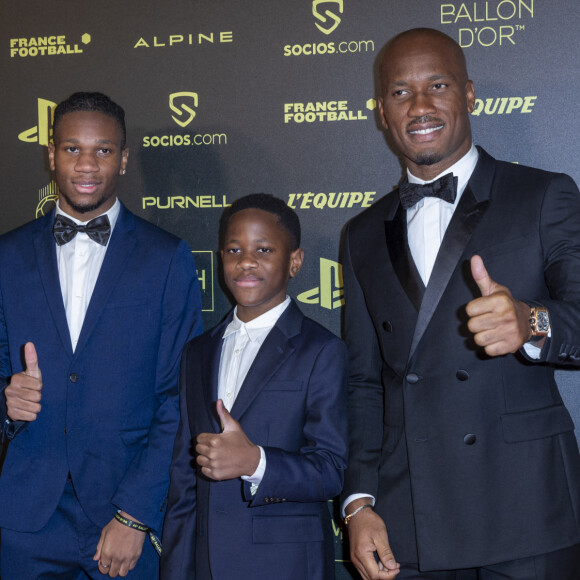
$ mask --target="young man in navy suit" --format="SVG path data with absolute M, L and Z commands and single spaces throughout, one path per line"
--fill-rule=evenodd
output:
M 452 580 L 461 578 L 527 580 L 578 580 L 580 567 L 580 459 L 572 420 L 563 403 L 554 378 L 554 364 L 578 364 L 580 349 L 580 193 L 570 177 L 496 160 L 472 143 L 469 115 L 475 104 L 474 84 L 468 77 L 463 52 L 453 39 L 434 29 L 414 29 L 400 34 L 388 43 L 381 64 L 380 117 L 408 170 L 400 187 L 349 222 L 344 238 L 345 328 L 351 363 L 349 393 L 351 460 L 345 478 L 345 507 L 353 562 L 365 580 L 419 579 Z
M 54 114 L 53 141 L 49 146 L 49 162 L 60 191 L 56 211 L 0 237 L 0 418 L 6 455 L 0 478 L 0 574 L 3 580 L 32 580 L 38 578 L 94 578 L 124 576 L 145 580 L 158 578 L 158 557 L 152 544 L 160 533 L 168 488 L 171 451 L 179 419 L 177 379 L 182 346 L 201 330 L 200 294 L 192 254 L 184 242 L 132 214 L 117 199 L 117 179 L 126 172 L 128 153 L 123 109 L 101 93 L 76 93 L 57 106 Z
M 289 280 L 297 274 L 303 262 L 298 216 L 282 200 L 261 193 L 239 199 L 225 212 L 222 223 L 221 253 L 225 283 L 237 302 L 236 308 L 220 325 L 189 343 L 184 352 L 181 371 L 181 420 L 172 463 L 168 510 L 164 526 L 161 576 L 162 580 L 209 580 L 334 579 L 333 539 L 327 501 L 341 491 L 346 460 L 346 352 L 343 342 L 304 315 L 286 293 Z

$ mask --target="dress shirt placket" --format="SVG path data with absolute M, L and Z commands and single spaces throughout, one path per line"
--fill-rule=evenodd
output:
M 70 309 L 70 315 L 69 326 L 73 351 L 74 351 L 78 342 L 86 311 L 87 306 L 86 302 L 88 277 L 90 270 L 91 254 L 89 245 L 94 243 L 85 233 L 78 233 L 74 242 L 75 246 L 74 251 L 72 269 L 73 273 L 69 299 Z
M 248 334 L 246 329 L 243 325 L 234 337 L 234 345 L 232 355 L 229 366 L 227 376 L 227 382 L 224 400 L 224 407 L 230 412 L 239 390 L 239 375 L 241 363 L 243 358 L 244 352 L 249 340 Z

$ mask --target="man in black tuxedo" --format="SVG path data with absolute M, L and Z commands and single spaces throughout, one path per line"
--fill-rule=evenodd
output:
M 352 220 L 346 229 L 343 256 L 346 307 L 345 330 L 350 353 L 350 463 L 346 476 L 343 505 L 350 536 L 352 560 L 365 580 L 385 578 L 563 580 L 577 579 L 580 568 L 580 458 L 572 420 L 561 399 L 553 375 L 553 364 L 577 364 L 580 360 L 580 194 L 570 177 L 498 161 L 472 144 L 469 116 L 476 100 L 461 48 L 449 37 L 432 29 L 413 29 L 389 41 L 381 65 L 380 118 L 407 166 L 407 177 L 395 191 Z

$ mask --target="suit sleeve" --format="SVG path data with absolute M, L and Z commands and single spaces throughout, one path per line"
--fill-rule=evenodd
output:
M 344 317 L 344 330 L 349 360 L 348 406 L 350 447 L 349 452 L 349 465 L 346 471 L 342 502 L 352 494 L 363 493 L 377 497 L 379 466 L 383 437 L 384 394 L 381 378 L 382 361 L 377 334 L 367 308 L 363 291 L 357 279 L 352 260 L 350 245 L 350 225 L 345 232 L 343 248 L 343 275 L 345 296 Z
M 195 579 L 195 540 L 196 518 L 196 477 L 192 447 L 193 445 L 189 426 L 187 400 L 187 345 L 182 358 L 182 366 L 180 384 L 180 413 L 181 417 L 173 452 L 170 473 L 171 480 L 168 497 L 168 503 L 163 532 L 162 542 L 163 546 L 160 564 L 160 580 L 181 580 L 185 578 Z
M 6 326 L 4 315 L 3 298 L 2 292 L 0 287 L 0 406 L 1 436 L 0 443 L 3 443 L 5 438 L 10 438 L 9 425 L 9 420 L 7 415 L 6 400 L 4 390 L 8 383 L 8 378 L 12 375 L 10 360 L 7 335 Z
M 549 310 L 551 325 L 551 336 L 544 348 L 540 360 L 555 364 L 580 366 L 580 194 L 576 185 L 569 176 L 561 174 L 553 177 L 545 192 L 541 213 L 539 234 L 544 255 L 544 275 L 550 297 L 531 297 L 525 301 L 544 306 Z
M 23 421 L 11 421 L 7 414 L 6 400 L 4 390 L 8 386 L 12 371 L 5 318 L 4 316 L 3 295 L 0 287 L 0 444 L 4 444 L 5 439 L 10 440 L 26 427 L 27 422 Z
M 287 501 L 314 502 L 330 500 L 340 492 L 343 482 L 343 473 L 346 466 L 347 453 L 346 395 L 347 366 L 345 344 L 338 339 L 333 339 L 323 345 L 317 356 L 309 377 L 307 398 L 304 411 L 303 438 L 306 443 L 296 452 L 288 451 L 280 448 L 264 446 L 267 463 L 265 474 L 254 497 L 248 493 L 249 484 L 245 485 L 246 499 L 251 500 L 250 506 L 264 505 L 273 499 Z
M 171 261 L 162 302 L 162 320 L 160 328 L 159 348 L 156 367 L 155 390 L 158 406 L 150 428 L 147 443 L 131 463 L 112 500 L 114 504 L 153 529 L 158 533 L 161 529 L 169 480 L 169 468 L 172 450 L 179 419 L 178 377 L 181 352 L 187 341 L 200 333 L 202 328 L 200 291 L 192 255 L 186 243 L 181 241 Z

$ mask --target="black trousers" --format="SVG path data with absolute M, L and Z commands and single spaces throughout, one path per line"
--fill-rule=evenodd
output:
M 580 544 L 571 547 L 540 555 L 474 569 L 430 572 L 421 572 L 415 565 L 401 564 L 401 570 L 396 579 L 401 580 L 580 580 Z

